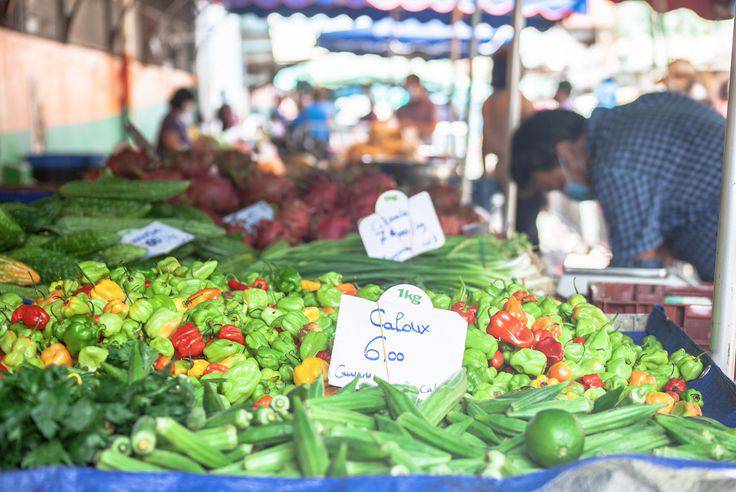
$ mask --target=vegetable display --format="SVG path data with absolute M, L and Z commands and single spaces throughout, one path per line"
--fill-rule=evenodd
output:
M 435 307 L 454 311 L 469 322 L 461 370 L 421 401 L 415 388 L 375 379 L 377 386 L 358 386 L 358 380 L 339 390 L 325 385 L 341 295 L 355 295 L 376 301 L 384 289 L 329 270 L 317 275 L 300 263 L 292 265 L 273 263 L 259 272 L 226 273 L 217 260 L 184 262 L 168 256 L 146 267 L 113 267 L 89 259 L 75 264 L 75 276 L 54 281 L 29 305 L 15 292 L 0 297 L 0 397 L 16 402 L 0 411 L 0 449 L 5 469 L 60 464 L 94 464 L 104 470 L 152 471 L 177 470 L 198 473 L 268 476 L 347 476 L 369 474 L 464 474 L 498 478 L 526 473 L 585 457 L 626 453 L 646 453 L 695 459 L 736 460 L 736 442 L 730 430 L 701 416 L 702 395 L 687 384 L 703 373 L 702 360 L 681 350 L 669 354 L 653 336 L 645 337 L 640 345 L 616 330 L 609 318 L 578 294 L 563 302 L 536 295 L 518 282 L 475 278 L 455 289 L 453 281 L 432 276 L 438 289 L 427 292 Z M 455 254 L 469 254 L 470 245 L 483 249 L 493 244 L 477 239 L 448 246 Z

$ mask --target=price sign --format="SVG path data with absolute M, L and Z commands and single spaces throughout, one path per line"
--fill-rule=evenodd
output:
M 360 235 L 368 257 L 403 261 L 430 250 L 441 247 L 446 241 L 430 196 L 426 191 L 408 198 L 405 194 L 397 190 L 391 190 L 382 194 L 376 202 L 375 213 L 362 219 L 358 226 Z
M 274 221 L 274 209 L 266 202 L 262 200 L 256 203 L 231 214 L 224 217 L 223 220 L 228 224 L 239 226 L 249 232 L 253 232 L 254 228 L 261 220 Z
M 126 232 L 122 237 L 121 242 L 146 248 L 149 252 L 144 256 L 148 258 L 168 253 L 176 248 L 193 240 L 195 236 L 160 222 L 154 221 L 145 227 Z
M 359 375 L 361 383 L 371 383 L 376 375 L 394 384 L 408 384 L 418 387 L 420 397 L 425 397 L 444 381 L 461 368 L 467 328 L 467 322 L 455 312 L 434 308 L 427 294 L 417 287 L 403 283 L 389 289 L 375 302 L 343 294 L 340 303 L 335 338 L 328 375 L 328 380 L 331 385 L 343 387 Z

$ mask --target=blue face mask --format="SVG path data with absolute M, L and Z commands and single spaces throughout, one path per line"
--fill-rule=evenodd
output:
M 577 201 L 583 201 L 594 200 L 595 198 L 591 187 L 586 184 L 581 183 L 577 182 L 569 182 L 565 184 L 563 189 L 564 193 L 570 198 Z

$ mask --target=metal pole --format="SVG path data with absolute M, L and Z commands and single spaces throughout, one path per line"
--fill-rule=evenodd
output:
M 521 32 L 525 25 L 525 19 L 523 15 L 523 0 L 514 0 L 513 21 L 514 34 L 510 52 L 507 58 L 507 86 L 509 93 L 508 132 L 505 139 L 507 147 L 506 158 L 510 161 L 511 153 L 511 141 L 513 133 L 519 126 L 521 119 L 521 99 L 519 87 L 521 76 L 520 41 Z M 506 236 L 511 236 L 516 228 L 517 190 L 516 184 L 509 175 L 506 193 Z M 510 162 L 506 162 L 506 168 L 508 173 Z
M 466 140 L 466 153 L 462 173 L 461 203 L 466 204 L 470 204 L 472 197 L 472 182 L 467 178 L 468 172 L 469 162 L 471 158 L 470 145 L 472 136 L 470 129 L 474 76 L 473 62 L 476 55 L 478 47 L 476 30 L 481 18 L 481 10 L 477 0 L 474 3 L 474 10 L 471 19 L 471 33 L 468 58 L 469 64 L 469 82 L 465 112 L 465 119 L 467 131 Z
M 736 360 L 734 350 L 736 334 L 736 89 L 732 83 L 729 88 L 728 108 L 726 128 L 720 210 L 718 227 L 717 248 L 713 308 L 713 323 L 711 335 L 711 344 L 713 352 L 713 359 L 726 375 L 733 379 Z M 730 80 L 736 81 L 736 25 L 735 23 L 732 45 Z

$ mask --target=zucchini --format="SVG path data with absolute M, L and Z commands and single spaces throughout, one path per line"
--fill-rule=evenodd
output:
M 68 216 L 103 217 L 106 218 L 111 217 L 128 218 L 143 217 L 151 211 L 151 203 L 133 200 L 102 198 L 78 197 L 64 200 L 61 211 L 61 215 Z
M 43 245 L 49 250 L 74 256 L 86 257 L 91 254 L 119 243 L 120 237 L 117 233 L 111 232 L 81 231 L 55 237 Z
M 185 192 L 189 186 L 189 181 L 135 181 L 114 177 L 107 177 L 94 181 L 75 181 L 64 184 L 59 191 L 63 197 L 78 197 L 150 201 L 164 201 Z
M 67 216 L 59 219 L 51 229 L 59 235 L 68 234 L 88 230 L 98 232 L 117 232 L 142 228 L 157 220 L 170 226 L 191 234 L 199 239 L 203 239 L 225 235 L 225 230 L 211 222 L 200 222 L 181 219 L 126 218 L 108 218 L 102 221 L 98 218 L 89 217 Z
M 0 208 L 0 251 L 6 250 L 20 245 L 24 243 L 26 238 L 26 234 L 22 228 L 4 209 Z

